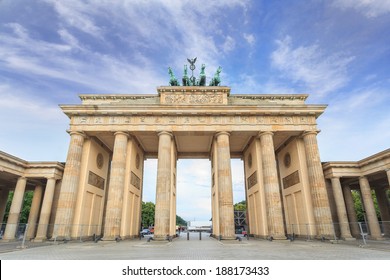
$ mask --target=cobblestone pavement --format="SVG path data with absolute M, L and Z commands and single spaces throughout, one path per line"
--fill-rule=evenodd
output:
M 52 243 L 48 242 L 37 247 L 27 245 L 27 249 L 17 248 L 8 243 L 0 243 L 0 260 L 127 260 L 131 259 L 144 260 L 269 260 L 390 260 L 390 240 L 382 241 L 369 241 L 367 245 L 362 245 L 360 241 L 354 241 L 334 243 L 329 242 L 297 240 L 293 241 L 271 241 L 250 239 L 223 241 L 219 241 L 209 237 L 204 233 L 199 241 L 199 233 L 191 233 L 188 241 L 187 234 L 182 233 L 180 237 L 175 239 L 171 242 L 161 242 L 153 241 L 147 242 L 147 238 L 114 242 L 86 242 Z

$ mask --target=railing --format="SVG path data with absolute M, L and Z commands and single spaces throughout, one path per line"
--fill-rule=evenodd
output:
M 369 224 L 364 222 L 350 223 L 337 223 L 316 225 L 307 223 L 303 224 L 287 224 L 287 234 L 290 239 L 296 239 L 296 238 L 308 240 L 318 239 L 325 240 L 332 240 L 336 241 L 341 240 L 345 240 L 350 241 L 355 239 L 362 242 L 365 246 L 369 240 L 378 240 L 388 238 L 390 238 L 390 221 L 379 221 L 380 234 L 375 230 L 376 235 L 373 235 L 370 230 Z

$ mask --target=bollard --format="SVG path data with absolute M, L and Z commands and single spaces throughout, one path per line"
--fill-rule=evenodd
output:
M 189 231 L 187 231 L 187 240 L 189 240 Z
M 199 231 L 199 240 L 203 239 L 202 238 L 201 231 Z

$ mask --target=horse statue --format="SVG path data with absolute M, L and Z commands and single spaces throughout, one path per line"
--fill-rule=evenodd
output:
M 204 86 L 206 85 L 206 81 L 205 68 L 206 67 L 205 64 L 202 64 L 201 68 L 200 77 L 198 83 L 199 86 Z
M 182 80 L 183 84 L 183 86 L 190 86 L 191 84 L 190 85 L 190 80 L 187 74 L 187 65 L 184 65 L 184 72 Z
M 179 84 L 173 73 L 172 69 L 169 66 L 168 68 L 168 72 L 170 76 L 170 79 L 169 84 L 172 86 L 179 86 Z
M 210 86 L 219 86 L 219 85 L 221 82 L 220 78 L 220 74 L 222 70 L 221 66 L 219 66 L 214 76 L 209 85 Z

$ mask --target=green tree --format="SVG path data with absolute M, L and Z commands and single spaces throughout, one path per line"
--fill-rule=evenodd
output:
M 146 228 L 152 225 L 154 225 L 155 211 L 155 204 L 152 202 L 142 202 L 142 227 Z M 187 223 L 184 219 L 177 215 L 176 216 L 176 225 L 180 225 L 183 226 L 187 225 Z
M 182 226 L 186 226 L 187 225 L 187 221 L 186 221 L 182 218 L 180 216 L 176 215 L 176 225 Z
M 246 200 L 244 200 L 235 204 L 234 205 L 234 210 L 239 211 L 246 211 L 247 207 Z
M 148 226 L 154 225 L 155 209 L 155 204 L 152 202 L 142 202 L 142 226 L 145 228 L 150 227 Z
M 19 223 L 27 223 L 31 207 L 33 195 L 35 193 L 32 191 L 27 191 L 24 196 L 20 217 Z M 8 219 L 9 214 L 14 192 L 10 192 L 8 196 L 7 202 L 3 223 L 6 223 Z
M 364 216 L 364 212 L 363 207 L 362 200 L 358 191 L 354 190 L 352 190 L 352 195 L 354 203 L 355 210 L 357 215 L 357 218 L 359 222 L 363 222 L 365 221 Z M 375 191 L 373 190 L 372 189 L 371 193 L 374 203 L 374 205 L 379 222 L 381 219 L 380 212 L 377 201 Z

